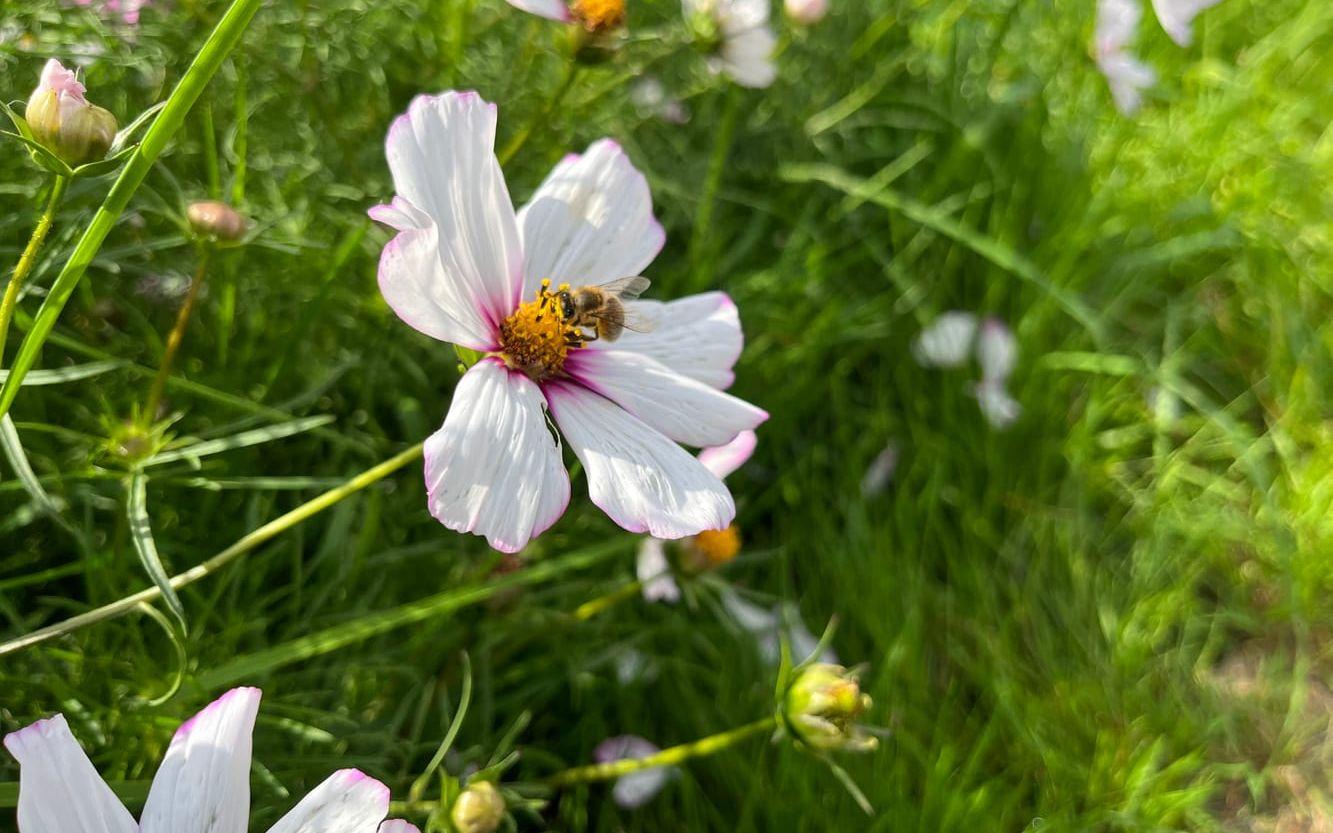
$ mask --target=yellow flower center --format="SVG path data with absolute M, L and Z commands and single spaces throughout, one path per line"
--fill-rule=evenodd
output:
M 571 12 L 574 18 L 591 32 L 600 32 L 619 27 L 624 23 L 626 15 L 625 0 L 574 0 L 571 6 Z
M 727 563 L 734 559 L 741 549 L 741 538 L 738 528 L 733 524 L 722 530 L 706 530 L 697 534 L 692 540 L 693 546 L 712 567 L 718 567 Z
M 500 355 L 509 367 L 521 370 L 535 380 L 548 379 L 560 374 L 570 349 L 582 347 L 584 339 L 580 330 L 565 322 L 557 294 L 550 290 L 550 279 L 543 280 L 534 300 L 521 304 L 517 310 L 502 323 L 500 330 Z M 556 291 L 568 291 L 569 286 L 563 283 Z

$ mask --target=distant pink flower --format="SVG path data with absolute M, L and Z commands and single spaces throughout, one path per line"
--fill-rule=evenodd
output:
M 40 721 L 4 737 L 4 744 L 20 765 L 17 825 L 25 833 L 186 833 L 190 831 L 246 831 L 250 801 L 251 738 L 261 693 L 253 687 L 230 690 L 183 724 L 175 734 L 151 786 L 138 824 L 99 774 L 71 732 L 63 714 Z M 404 822 L 381 822 L 389 810 L 389 788 L 353 768 L 336 771 L 269 829 L 269 833 L 308 833 L 325 830 L 355 833 L 416 833 L 416 828 Z
M 793 22 L 803 26 L 810 26 L 822 21 L 828 11 L 828 0 L 785 0 L 785 9 L 788 16 Z
M 106 14 L 113 15 L 118 15 L 125 24 L 133 26 L 139 23 L 141 10 L 150 5 L 151 0 L 73 0 L 74 4 L 83 7 L 93 7 Z
M 515 214 L 495 152 L 496 109 L 473 92 L 418 97 L 388 131 L 387 154 L 397 193 L 392 203 L 372 208 L 371 217 L 399 231 L 380 256 L 379 285 L 387 303 L 405 322 L 428 336 L 486 354 L 459 381 L 444 425 L 424 445 L 429 510 L 449 529 L 481 535 L 496 549 L 514 553 L 558 520 L 569 502 L 570 482 L 547 413 L 582 463 L 592 501 L 624 528 L 670 540 L 727 528 L 735 514 L 734 502 L 720 478 L 677 444 L 705 447 L 724 444 L 767 419 L 766 412 L 726 393 L 743 340 L 735 305 L 723 293 L 705 293 L 670 302 L 628 301 L 624 309 L 638 324 L 615 340 L 591 339 L 559 298 L 560 284 L 598 285 L 641 274 L 662 247 L 666 236 L 654 217 L 648 183 L 617 144 L 605 139 L 559 163 L 528 204 Z

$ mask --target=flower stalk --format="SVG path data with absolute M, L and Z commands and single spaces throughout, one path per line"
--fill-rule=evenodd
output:
M 179 310 L 175 323 L 168 335 L 162 359 L 153 381 L 143 410 L 140 416 L 141 425 L 146 426 L 155 420 L 175 358 L 183 341 L 184 335 L 205 279 L 211 256 L 211 247 L 201 246 L 198 266 Z
M 637 596 L 642 590 L 643 582 L 635 580 L 625 584 L 606 594 L 586 602 L 575 609 L 573 615 L 576 620 L 586 621 L 624 601 Z
M 56 212 L 63 199 L 69 183 L 68 177 L 56 176 L 45 209 L 36 224 L 29 240 L 11 276 L 0 305 L 0 366 L 3 366 L 4 349 L 9 329 L 21 290 L 24 283 L 34 267 L 37 255 L 44 243 L 53 224 Z
M 678 765 L 690 759 L 713 755 L 754 736 L 772 731 L 777 725 L 776 717 L 768 717 L 749 724 L 688 743 L 668 748 L 648 757 L 615 761 L 572 768 L 555 774 L 546 779 L 547 783 L 556 786 L 611 780 L 636 772 L 659 767 Z

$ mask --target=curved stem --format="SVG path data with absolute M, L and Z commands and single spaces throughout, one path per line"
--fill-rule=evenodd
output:
M 53 223 L 56 211 L 66 191 L 69 181 L 67 177 L 56 176 L 46 205 L 16 266 L 0 303 L 0 366 L 3 366 L 4 349 L 10 324 L 16 308 L 20 291 L 35 263 L 37 253 L 43 245 Z
M 643 582 L 636 580 L 622 585 L 609 593 L 586 602 L 575 609 L 573 615 L 575 619 L 582 621 L 588 620 L 621 602 L 633 597 L 640 592 L 643 586 Z
M 205 279 L 211 252 L 211 248 L 205 247 L 200 250 L 200 258 L 198 266 L 186 296 L 182 303 L 173 327 L 168 336 L 161 362 L 150 389 L 140 420 L 143 425 L 151 424 L 155 419 L 175 357 L 180 347 L 194 307 Z
M 501 166 L 506 165 L 526 143 L 537 126 L 547 122 L 551 113 L 558 107 L 573 87 L 579 73 L 579 64 L 571 58 L 561 85 L 535 117 L 526 124 L 506 145 L 497 156 Z
M 741 727 L 663 750 L 653 755 L 638 759 L 628 759 L 573 768 L 555 774 L 546 779 L 547 783 L 557 786 L 614 779 L 632 773 L 648 769 L 679 764 L 689 759 L 712 755 L 751 737 L 774 729 L 778 723 L 775 717 L 768 717 Z
M 169 583 L 173 589 L 178 589 L 206 577 L 288 529 L 376 482 L 422 456 L 423 444 L 418 443 L 326 492 L 245 535 L 230 546 L 200 564 L 170 578 Z M 84 627 L 121 616 L 133 611 L 140 603 L 154 601 L 163 593 L 156 585 L 91 611 L 70 618 L 0 645 L 0 657 Z

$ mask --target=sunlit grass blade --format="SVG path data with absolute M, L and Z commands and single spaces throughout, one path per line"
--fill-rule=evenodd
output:
M 243 432 L 227 437 L 196 443 L 162 452 L 144 461 L 143 466 L 154 466 L 182 460 L 196 460 L 205 456 L 282 439 L 330 424 L 335 418 L 330 415 L 319 415 Z
M 153 536 L 146 503 L 146 490 L 148 479 L 145 473 L 139 469 L 131 475 L 127 484 L 126 509 L 129 533 L 134 547 L 147 574 L 159 591 L 183 631 L 187 629 L 185 609 L 171 584 L 169 576 L 162 562 Z
M 0 446 L 19 480 L 33 501 L 49 514 L 57 516 L 60 512 L 60 507 L 44 488 L 35 473 L 22 446 L 17 430 L 11 418 L 6 415 L 0 418 Z
M 45 386 L 85 380 L 117 369 L 123 365 L 120 361 L 106 360 L 59 368 L 36 370 L 29 372 L 21 382 L 22 386 Z M 9 378 L 10 371 L 0 369 L 0 383 Z

